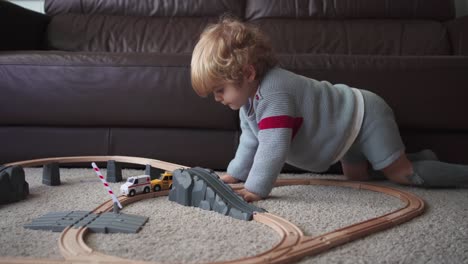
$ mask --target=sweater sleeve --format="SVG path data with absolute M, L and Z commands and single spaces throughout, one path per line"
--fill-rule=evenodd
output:
M 256 112 L 259 129 L 258 138 L 259 144 L 250 173 L 245 184 L 246 189 L 264 198 L 268 196 L 285 162 L 290 146 L 293 137 L 302 123 L 302 117 L 296 117 L 294 101 L 288 94 L 277 93 L 268 96 L 264 96 L 259 103 Z
M 247 177 L 252 166 L 255 154 L 257 150 L 258 144 L 257 138 L 254 134 L 249 125 L 244 113 L 241 109 L 239 112 L 240 118 L 241 133 L 239 145 L 234 159 L 230 162 L 227 169 L 227 173 L 237 179 L 242 181 L 246 181 Z

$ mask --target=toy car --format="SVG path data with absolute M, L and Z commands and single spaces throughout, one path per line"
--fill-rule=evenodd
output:
M 143 175 L 139 176 L 128 177 L 127 182 L 122 185 L 121 184 L 120 190 L 121 194 L 128 196 L 134 196 L 135 194 L 142 193 L 149 193 L 151 190 L 151 185 L 150 176 L 148 175 Z
M 162 173 L 160 179 L 155 179 L 151 181 L 151 185 L 153 190 L 156 192 L 163 190 L 171 189 L 172 187 L 172 182 L 173 176 L 171 172 L 165 171 L 167 172 Z

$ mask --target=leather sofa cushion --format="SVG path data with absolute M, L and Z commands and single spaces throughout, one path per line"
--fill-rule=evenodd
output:
M 234 157 L 239 141 L 239 131 L 226 130 L 192 129 L 183 129 L 135 128 L 112 128 L 109 140 L 109 153 L 133 156 L 155 157 L 160 160 L 167 161 L 187 166 L 198 166 L 209 167 L 213 169 L 226 169 L 230 160 Z
M 456 55 L 468 56 L 468 16 L 464 16 L 447 22 L 446 25 L 447 25 L 452 45 L 453 54 Z
M 451 50 L 447 29 L 442 23 L 426 20 L 387 20 L 381 19 L 377 20 L 355 19 L 346 20 L 290 19 L 260 19 L 252 22 L 260 27 L 269 37 L 272 41 L 274 49 L 279 53 L 312 53 L 319 54 L 376 55 L 451 55 Z
M 187 18 L 116 16 L 97 15 L 66 14 L 52 17 L 47 32 L 47 40 L 49 49 L 69 51 L 124 52 L 183 53 L 191 53 L 198 39 L 200 34 L 208 24 L 216 22 L 216 18 L 212 17 L 197 17 Z
M 127 156 L 150 157 L 187 166 L 201 166 L 216 169 L 225 169 L 234 155 L 238 144 L 239 132 L 226 130 L 210 130 L 150 128 L 100 127 L 54 127 L 40 126 L 36 127 L 8 126 L 0 126 L 0 136 L 2 143 L 0 150 L 0 160 L 5 163 L 23 160 L 51 157 L 106 155 L 118 155 Z M 79 166 L 90 167 L 89 163 L 70 164 L 75 167 Z
M 246 0 L 246 7 L 245 18 L 252 20 L 262 18 L 326 18 L 378 18 L 421 19 L 434 19 L 444 21 L 455 17 L 455 9 L 453 1 L 441 0 L 390 0 L 306 0 Z
M 77 156 L 106 155 L 108 154 L 109 134 L 109 129 L 104 127 L 84 128 L 75 127 L 71 128 L 58 127 L 14 126 L 0 126 L 0 137 L 2 140 L 2 146 L 0 149 L 0 160 L 4 163 L 33 159 L 51 157 Z
M 238 130 L 238 114 L 209 98 L 199 98 L 191 89 L 189 71 L 190 55 L 182 55 L 79 53 L 61 52 L 25 52 L 1 56 L 0 65 L 0 85 L 3 99 L 0 104 L 0 125 L 82 126 L 184 128 L 193 128 Z M 468 132 L 468 124 L 466 120 L 468 91 L 459 84 L 468 83 L 467 67 L 468 58 L 448 56 L 373 56 L 303 55 L 280 55 L 279 59 L 284 68 L 318 80 L 327 80 L 333 83 L 344 83 L 354 87 L 372 91 L 382 96 L 394 110 L 399 124 L 404 129 Z
M 163 17 L 188 16 L 218 16 L 226 12 L 229 12 L 239 17 L 244 17 L 245 0 L 107 0 L 45 0 L 45 12 L 49 15 L 55 15 L 68 13 L 89 14 L 123 15 L 130 16 L 159 16 Z
M 176 55 L 105 53 L 36 52 L 9 53 L 1 56 L 0 63 L 0 85 L 2 92 L 0 107 L 0 125 L 81 126 L 122 127 L 194 128 L 235 130 L 239 127 L 238 114 L 227 107 L 215 102 L 212 98 L 201 98 L 192 90 L 189 71 L 190 55 Z
M 323 20 L 309 19 L 305 20 L 287 19 L 262 19 L 251 22 L 260 27 L 271 39 L 277 53 L 353 54 L 396 55 L 450 55 L 451 51 L 447 30 L 444 24 L 435 21 L 423 20 L 368 20 L 364 19 L 342 20 Z M 70 51 L 123 52 L 187 53 L 191 53 L 202 31 L 208 24 L 216 22 L 217 18 L 213 17 L 188 18 L 146 17 L 66 14 L 54 16 L 51 21 L 48 28 L 48 45 L 50 49 Z

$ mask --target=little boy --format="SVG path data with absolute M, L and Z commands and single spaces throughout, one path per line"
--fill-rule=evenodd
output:
M 468 181 L 468 166 L 458 165 L 439 162 L 433 153 L 429 150 L 407 155 L 392 111 L 382 98 L 371 92 L 349 87 L 343 84 L 333 85 L 325 81 L 319 81 L 295 74 L 279 67 L 270 44 L 265 37 L 257 28 L 231 18 L 224 18 L 218 23 L 207 27 L 202 34 L 194 50 L 191 65 L 191 78 L 193 87 L 197 94 L 204 97 L 213 93 L 215 100 L 235 110 L 239 110 L 242 132 L 239 145 L 235 157 L 229 164 L 226 175 L 221 177 L 223 181 L 228 183 L 245 182 L 245 189 L 239 192 L 246 201 L 256 201 L 268 196 L 285 162 L 303 169 L 316 172 L 326 171 L 333 163 L 340 161 L 345 175 L 349 180 L 366 180 L 381 170 L 387 179 L 400 184 L 431 187 L 449 187 L 466 185 Z

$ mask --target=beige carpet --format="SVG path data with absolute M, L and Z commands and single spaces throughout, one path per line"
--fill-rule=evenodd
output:
M 93 234 L 87 237 L 87 243 L 93 248 L 112 255 L 149 261 L 194 263 L 216 261 L 231 260 L 257 254 L 270 248 L 279 241 L 276 233 L 268 227 L 254 221 L 246 222 L 196 208 L 181 206 L 162 197 L 131 204 L 123 209 L 124 213 L 149 216 L 149 221 L 139 234 Z M 431 190 L 397 187 L 416 194 L 426 201 L 428 208 L 424 215 L 399 226 L 344 245 L 319 255 L 303 259 L 300 263 L 468 263 L 468 189 L 445 189 Z M 48 212 L 74 210 L 91 210 L 109 198 L 102 185 L 91 169 L 61 169 L 62 186 L 53 187 L 41 185 L 42 170 L 38 168 L 27 168 L 26 172 L 31 194 L 25 201 L 0 206 L 0 256 L 23 256 L 62 259 L 57 244 L 59 233 L 23 229 L 23 225 Z M 389 212 L 403 206 L 398 199 L 374 192 L 340 187 L 309 186 L 277 187 L 273 192 L 273 198 L 255 204 L 296 224 L 308 235 L 317 235 Z M 141 170 L 124 170 L 124 177 L 142 174 Z M 282 175 L 282 177 L 321 177 L 313 174 Z M 118 192 L 119 184 L 111 184 L 114 191 Z M 340 176 L 327 175 L 335 178 Z

